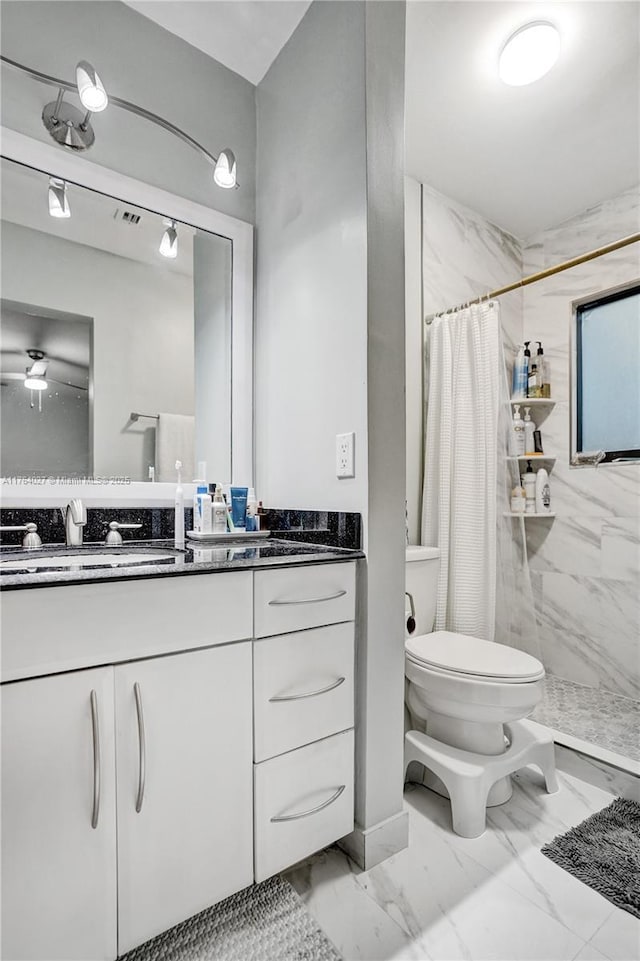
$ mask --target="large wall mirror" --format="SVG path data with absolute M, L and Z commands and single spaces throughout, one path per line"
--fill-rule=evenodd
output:
M 162 191 L 146 188 L 138 203 L 131 202 L 132 182 L 121 177 L 124 189 L 119 197 L 117 174 L 108 193 L 71 179 L 65 169 L 29 165 L 4 156 L 0 161 L 2 231 L 0 359 L 1 421 L 0 471 L 6 496 L 8 480 L 21 479 L 23 490 L 31 484 L 99 483 L 117 485 L 175 482 L 175 460 L 182 460 L 184 481 L 196 479 L 200 462 L 206 462 L 207 480 L 252 482 L 250 282 L 233 274 L 243 267 L 235 240 L 198 223 L 197 204 L 172 202 Z M 240 281 L 245 294 L 235 303 Z M 216 219 L 212 210 L 199 219 Z M 244 249 L 246 274 L 249 252 Z

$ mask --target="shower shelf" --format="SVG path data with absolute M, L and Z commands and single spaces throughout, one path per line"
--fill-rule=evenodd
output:
M 555 399 L 547 398 L 529 398 L 517 399 L 510 399 L 511 406 L 518 405 L 524 408 L 529 406 L 536 407 L 545 407 L 550 409 L 554 407 L 556 403 Z
M 525 464 L 529 461 L 531 461 L 533 466 L 534 463 L 543 463 L 550 468 L 552 468 L 556 461 L 556 457 L 551 455 L 539 454 L 531 454 L 529 455 L 522 455 L 517 457 L 513 456 L 509 456 L 505 459 L 510 462 L 517 462 L 520 464 Z
M 505 512 L 504 516 L 514 517 L 526 519 L 556 518 L 556 513 L 554 512 L 530 513 L 518 512 Z

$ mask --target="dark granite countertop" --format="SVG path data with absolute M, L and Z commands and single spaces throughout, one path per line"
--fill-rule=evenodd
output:
M 172 540 L 127 541 L 120 547 L 110 548 L 101 543 L 88 543 L 76 548 L 62 545 L 45 545 L 38 551 L 26 551 L 20 548 L 5 548 L 0 551 L 0 590 L 8 590 L 76 584 L 98 581 L 117 581 L 139 578 L 193 575 L 233 570 L 291 566 L 348 561 L 365 557 L 362 551 L 270 538 L 250 542 L 244 541 L 219 545 L 206 546 L 187 541 L 184 551 L 175 549 Z M 139 556 L 139 560 L 121 565 L 110 561 L 91 563 L 91 555 L 129 555 L 133 553 Z M 71 568 L 55 562 L 63 555 L 77 557 L 77 563 Z M 149 563 L 149 554 L 162 553 L 153 563 Z

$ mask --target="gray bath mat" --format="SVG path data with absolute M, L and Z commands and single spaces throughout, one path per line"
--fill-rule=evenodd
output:
M 601 894 L 617 906 L 640 918 L 640 804 L 634 801 L 618 798 L 606 808 L 588 818 L 580 824 L 543 847 L 541 852 L 566 870 Z
M 263 883 L 247 888 L 127 953 L 119 961 L 341 961 L 341 956 L 307 911 L 298 895 L 288 882 L 278 876 Z

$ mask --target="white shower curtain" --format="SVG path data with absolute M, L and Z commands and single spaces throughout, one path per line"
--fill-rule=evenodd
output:
M 425 362 L 425 396 L 427 400 L 422 528 L 422 544 L 439 547 L 441 552 L 435 629 L 455 631 L 509 644 L 539 656 L 535 617 L 524 533 L 524 521 L 508 517 L 511 488 L 519 482 L 518 465 L 507 460 L 510 407 L 498 303 L 491 301 L 436 317 L 427 330 Z

